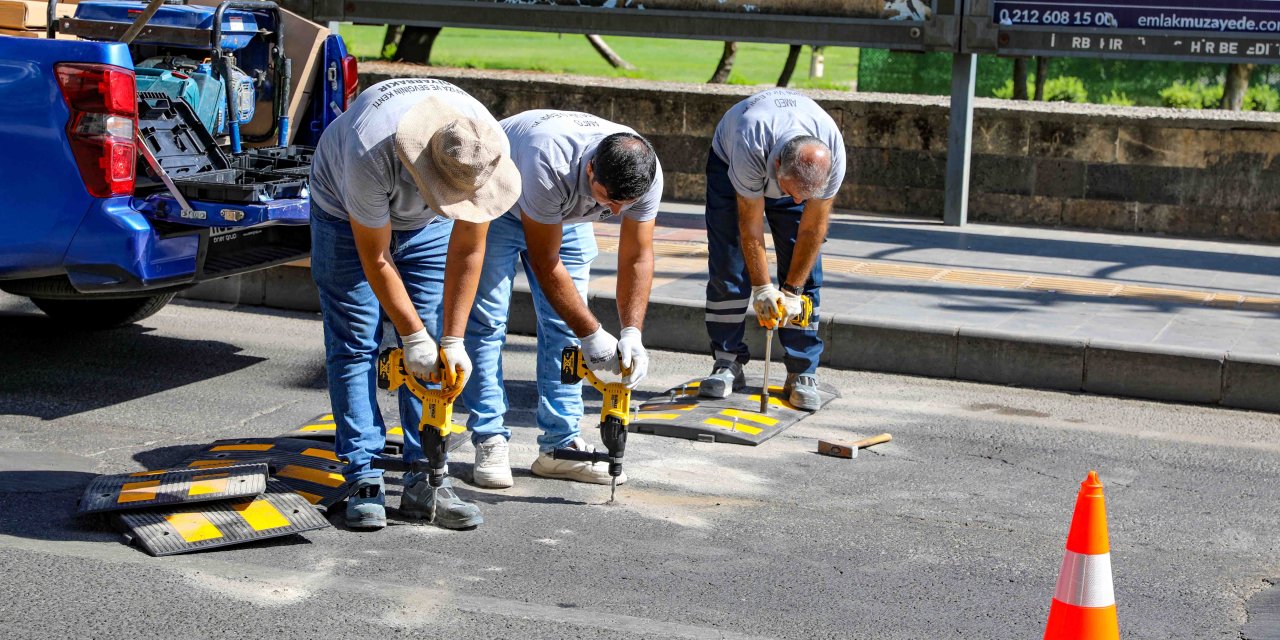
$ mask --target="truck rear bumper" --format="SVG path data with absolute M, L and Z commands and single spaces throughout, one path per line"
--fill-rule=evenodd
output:
M 63 262 L 67 276 L 75 289 L 84 293 L 142 292 L 173 288 L 272 266 L 307 257 L 310 251 L 308 200 L 285 200 L 259 205 L 236 205 L 246 210 L 243 219 L 221 227 L 193 225 L 186 221 L 165 220 L 165 199 L 112 198 L 96 201 L 73 238 Z M 221 212 L 229 206 L 192 202 L 193 206 Z

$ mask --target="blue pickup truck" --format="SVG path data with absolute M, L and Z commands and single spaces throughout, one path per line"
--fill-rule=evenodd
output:
M 158 9 L 143 2 L 84 0 L 56 20 L 54 4 L 49 7 L 50 26 L 45 38 L 0 36 L 0 290 L 28 297 L 49 316 L 83 327 L 108 327 L 134 322 L 155 313 L 183 289 L 202 282 L 286 263 L 309 255 L 309 196 L 307 186 L 311 150 L 320 133 L 354 99 L 357 89 L 356 65 L 339 36 L 332 35 L 311 49 L 319 60 L 290 60 L 285 54 L 285 26 L 297 18 L 261 1 L 202 3 L 168 0 Z M 288 117 L 293 70 L 318 65 L 308 104 Z

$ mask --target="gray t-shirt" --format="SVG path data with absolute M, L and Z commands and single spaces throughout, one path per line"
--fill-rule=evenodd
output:
M 313 160 L 311 176 L 311 196 L 315 204 L 329 214 L 375 228 L 391 225 L 392 230 L 412 230 L 422 228 L 438 215 L 427 206 L 412 177 L 395 153 L 394 136 L 401 117 L 422 100 L 433 97 L 443 100 L 463 115 L 490 124 L 500 132 L 502 128 L 484 106 L 464 91 L 446 81 L 425 78 L 389 80 L 379 83 L 362 92 L 353 105 L 327 128 L 319 141 Z M 502 150 L 509 154 L 509 145 Z M 501 139 L 507 145 L 505 134 Z
M 522 176 L 522 193 L 516 205 L 508 214 L 519 218 L 520 210 L 535 221 L 547 224 L 570 224 L 602 220 L 613 215 L 609 209 L 596 203 L 592 196 L 587 170 L 600 140 L 615 133 L 636 133 L 632 129 L 586 113 L 550 110 L 530 110 L 505 119 L 500 123 L 510 140 L 513 159 Z M 622 209 L 622 216 L 638 221 L 648 221 L 656 218 L 663 188 L 662 170 L 659 164 L 652 186 L 639 198 Z
M 777 160 L 785 143 L 796 136 L 805 135 L 814 136 L 827 144 L 832 152 L 831 176 L 826 189 L 815 197 L 826 199 L 836 196 L 845 174 L 845 146 L 838 125 L 816 102 L 800 93 L 786 89 L 770 89 L 754 95 L 740 102 L 729 110 L 717 126 L 712 143 L 713 152 L 729 166 L 729 177 L 736 191 L 742 196 L 780 198 L 786 196 L 779 187 L 776 174 Z

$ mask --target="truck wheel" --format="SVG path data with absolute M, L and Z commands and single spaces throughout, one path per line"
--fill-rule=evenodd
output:
M 135 298 L 103 299 L 63 299 L 31 298 L 32 302 L 46 314 L 55 320 L 86 329 L 101 329 L 117 327 L 133 323 L 149 317 L 157 312 L 172 300 L 177 293 L 171 292 L 161 294 Z

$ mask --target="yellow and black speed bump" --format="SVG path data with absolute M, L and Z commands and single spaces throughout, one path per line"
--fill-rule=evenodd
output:
M 280 438 L 298 438 L 319 440 L 333 443 L 336 438 L 336 424 L 332 414 L 323 414 L 290 432 L 281 434 Z M 387 429 L 385 445 L 383 451 L 384 455 L 401 455 L 404 445 L 404 429 L 399 426 L 392 426 Z
M 262 540 L 328 527 L 331 523 L 304 499 L 282 483 L 272 480 L 263 494 L 252 497 L 226 501 L 120 513 L 115 515 L 116 522 L 125 532 L 126 541 L 138 544 L 153 556 L 164 556 Z
M 632 432 L 708 442 L 721 442 L 746 445 L 760 445 L 811 414 L 793 407 L 783 398 L 781 386 L 770 386 L 769 409 L 767 414 L 760 414 L 760 386 L 749 387 L 724 399 L 709 399 L 698 396 L 699 380 L 693 380 L 653 398 L 641 405 L 627 428 Z M 840 395 L 838 389 L 822 383 L 818 389 L 824 406 Z
M 320 440 L 332 443 L 336 440 L 336 424 L 332 414 L 323 414 L 292 431 L 281 435 L 280 438 L 300 438 Z M 392 426 L 387 428 L 386 441 L 383 452 L 383 456 L 397 456 L 402 454 L 404 446 L 404 429 L 400 426 Z M 469 440 L 465 426 L 454 424 L 453 429 L 446 440 L 447 451 L 453 451 Z M 396 464 L 382 464 L 387 468 L 397 468 Z
M 250 463 L 212 469 L 186 468 L 101 476 L 94 479 L 86 489 L 79 503 L 78 512 L 84 514 L 136 509 L 239 498 L 258 495 L 266 489 L 268 466 L 263 463 Z
M 186 467 L 204 469 L 220 468 L 246 461 L 261 461 L 269 464 L 271 477 L 284 483 L 312 504 L 325 510 L 346 498 L 349 488 L 342 473 L 344 465 L 334 453 L 333 444 L 315 440 L 292 438 L 246 438 L 217 441 L 203 447 L 182 463 Z

